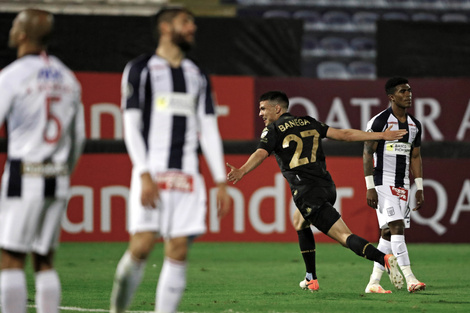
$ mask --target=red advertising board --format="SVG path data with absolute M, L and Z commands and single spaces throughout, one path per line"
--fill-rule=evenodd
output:
M 411 218 L 412 222 L 412 229 L 407 232 L 407 240 L 415 242 L 470 242 L 470 236 L 468 236 L 468 228 L 470 224 L 470 177 L 468 173 L 470 166 L 470 159 L 437 159 L 429 158 L 423 160 L 425 200 L 423 208 L 418 211 L 412 212 Z M 414 207 L 412 203 L 409 207 Z
M 126 229 L 126 215 L 131 169 L 131 163 L 127 154 L 86 154 L 81 157 L 72 178 L 71 195 L 66 215 L 62 223 L 62 232 L 61 237 L 63 241 L 125 241 L 129 238 Z
M 218 108 L 218 112 L 219 116 L 218 121 L 221 135 L 224 140 L 250 140 L 253 138 L 255 123 L 255 117 L 250 109 L 254 104 L 254 77 L 216 76 L 212 76 L 211 79 L 213 90 Z
M 76 72 L 76 75 L 82 86 L 82 99 L 85 109 L 86 134 L 87 138 L 98 139 L 123 139 L 123 130 L 120 107 L 120 87 L 122 74 L 118 73 Z M 219 126 L 222 137 L 226 140 L 249 140 L 253 139 L 254 129 L 254 121 L 253 110 L 248 108 L 253 108 L 254 101 L 253 99 L 254 77 L 236 77 L 214 76 L 211 79 L 214 96 L 218 104 Z
M 264 92 L 271 90 L 283 90 L 288 94 L 291 104 L 291 111 L 295 114 L 309 114 L 333 127 L 364 129 L 368 120 L 389 105 L 384 90 L 385 79 L 337 81 L 302 78 L 260 78 L 237 76 L 211 76 L 213 91 L 218 104 L 219 122 L 222 137 L 226 140 L 251 140 L 258 137 L 264 125 L 257 115 L 257 98 Z M 411 79 L 410 83 L 413 89 L 413 107 L 410 111 L 421 121 L 424 131 L 424 141 L 470 141 L 470 79 Z M 95 139 L 122 139 L 122 123 L 120 113 L 120 87 L 121 73 L 102 73 L 76 72 L 77 77 L 82 85 L 85 110 L 87 137 Z
M 207 233 L 200 240 L 213 241 L 276 241 L 283 242 L 296 240 L 296 234 L 290 222 L 295 209 L 288 185 L 279 170 L 275 159 L 272 157 L 267 160 L 254 172 L 235 185 L 230 184 L 229 191 L 233 201 L 232 212 L 222 220 L 217 220 L 214 187 L 207 164 L 201 159 L 201 170 L 206 180 L 208 195 Z M 85 154 L 81 159 L 72 180 L 72 194 L 65 219 L 63 223 L 62 240 L 67 241 L 120 241 L 127 240 L 126 223 L 126 215 L 131 166 L 128 156 L 124 154 Z M 365 191 L 362 176 L 362 160 L 358 158 L 341 158 L 333 157 L 328 160 L 328 165 L 337 185 L 338 195 L 336 206 L 353 232 L 370 240 L 376 240 L 378 233 L 373 210 L 367 207 L 363 198 Z M 226 161 L 239 167 L 246 159 L 247 155 L 228 155 Z M 332 240 L 320 233 L 316 238 L 320 242 Z
M 80 82 L 82 87 L 82 100 L 85 110 L 86 134 L 87 138 L 100 139 L 122 139 L 122 123 L 120 111 L 120 88 L 122 74 L 118 73 L 79 72 L 76 72 L 75 75 Z
M 292 111 L 296 114 L 309 114 L 334 127 L 345 128 L 363 128 L 369 118 L 387 106 L 383 88 L 385 80 L 369 81 L 325 81 L 301 78 L 265 78 L 213 76 L 211 80 L 219 107 L 219 124 L 223 140 L 252 140 L 258 137 L 263 125 L 261 119 L 257 117 L 257 97 L 267 90 L 284 90 L 290 97 Z M 230 193 L 233 198 L 232 212 L 220 222 L 214 216 L 215 210 L 213 184 L 205 163 L 201 161 L 201 168 L 208 186 L 208 232 L 200 239 L 210 241 L 296 241 L 296 235 L 290 221 L 294 208 L 288 187 L 273 158 L 269 158 L 262 166 L 236 185 L 230 185 Z M 128 237 L 126 230 L 126 215 L 131 165 L 127 154 L 84 154 L 72 179 L 72 193 L 66 217 L 63 223 L 62 239 L 66 241 L 125 241 Z M 470 179 L 468 175 L 470 159 L 434 159 L 423 156 L 425 204 L 422 210 L 412 213 L 412 228 L 407 231 L 407 240 L 414 242 L 470 242 L 470 237 L 465 235 L 470 224 Z M 411 83 L 414 95 L 413 112 L 421 121 L 425 130 L 425 141 L 470 141 L 470 130 L 469 79 L 412 79 Z M 82 86 L 85 109 L 87 137 L 97 139 L 122 139 L 122 123 L 120 113 L 120 86 L 121 74 L 76 72 Z M 372 241 L 376 241 L 378 234 L 375 212 L 366 206 L 361 157 L 327 157 L 328 168 L 337 184 L 338 196 L 336 206 L 352 231 Z M 226 155 L 226 160 L 237 167 L 242 164 L 249 155 Z M 331 241 L 324 234 L 317 234 L 317 241 Z
M 229 192 L 233 199 L 231 212 L 220 221 L 216 216 L 215 191 L 208 167 L 201 157 L 201 169 L 206 181 L 208 202 L 207 225 L 207 233 L 199 239 L 205 241 L 294 242 L 298 239 L 290 221 L 294 208 L 288 185 L 277 167 L 274 157 L 270 157 L 258 168 L 235 185 L 229 184 Z M 124 241 L 128 239 L 126 216 L 131 168 L 129 157 L 125 154 L 84 154 L 80 160 L 72 179 L 72 191 L 66 215 L 62 223 L 62 241 Z M 470 168 L 470 159 L 424 159 L 423 164 L 425 175 L 424 183 L 425 203 L 421 210 L 412 212 L 412 227 L 406 231 L 408 242 L 440 242 L 469 243 L 470 239 L 466 234 L 470 220 L 470 181 L 466 169 Z M 378 229 L 375 212 L 366 205 L 362 165 L 362 159 L 358 157 L 328 157 L 327 162 L 328 169 L 336 183 L 338 196 L 335 206 L 341 213 L 344 220 L 353 232 L 373 242 L 378 240 Z M 241 166 L 249 155 L 226 155 L 226 161 L 235 166 Z M 318 242 L 332 242 L 330 238 L 316 231 L 315 235 Z M 4 163 L 5 155 L 1 154 L 0 165 Z M 412 196 L 410 207 L 414 208 Z
M 290 100 L 291 110 L 295 115 L 308 114 L 333 127 L 340 128 L 348 128 L 365 129 L 368 120 L 388 106 L 388 101 L 384 91 L 385 79 L 369 80 L 320 80 L 305 78 L 257 78 L 255 82 L 255 98 L 269 90 L 281 90 L 286 92 Z M 413 93 L 413 107 L 410 111 L 422 124 L 424 132 L 423 141 L 470 141 L 470 79 L 444 78 L 446 79 L 410 79 L 410 83 Z M 258 118 L 255 130 L 256 134 L 260 133 L 263 127 L 262 121 Z
M 268 241 L 285 242 L 296 241 L 296 234 L 290 222 L 294 208 L 288 185 L 277 167 L 274 157 L 270 157 L 258 168 L 235 185 L 230 184 L 229 192 L 233 199 L 232 212 L 220 221 L 216 218 L 215 191 L 209 171 L 204 161 L 201 161 L 201 170 L 206 179 L 208 197 L 207 234 L 200 238 L 206 241 L 252 241 L 259 242 Z M 72 181 L 72 193 L 66 217 L 63 223 L 62 239 L 66 241 L 122 241 L 128 238 L 126 230 L 126 214 L 131 165 L 128 156 L 124 154 L 83 155 Z M 407 240 L 411 242 L 469 242 L 470 238 L 464 235 L 470 222 L 470 181 L 464 169 L 470 168 L 470 160 L 462 159 L 453 160 L 435 159 L 424 159 L 423 164 L 425 171 L 425 205 L 421 210 L 412 213 L 412 228 L 407 231 Z M 327 166 L 335 181 L 338 195 L 335 207 L 339 210 L 350 229 L 355 233 L 371 241 L 376 241 L 378 237 L 377 223 L 374 210 L 366 206 L 362 164 L 362 159 L 358 157 L 328 157 Z M 227 155 L 225 160 L 235 166 L 241 166 L 249 155 Z M 327 242 L 332 240 L 322 234 L 315 235 L 319 242 Z M 449 161 L 454 166 L 448 167 Z

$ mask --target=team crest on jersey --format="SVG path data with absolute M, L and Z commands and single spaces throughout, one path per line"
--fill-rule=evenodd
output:
M 261 137 L 262 138 L 263 138 L 267 135 L 268 131 L 267 127 L 265 127 L 262 132 Z
M 126 99 L 129 99 L 133 94 L 133 89 L 134 91 L 132 84 L 130 83 L 129 82 L 125 88 L 123 88 L 122 93 L 124 93 L 126 95 Z

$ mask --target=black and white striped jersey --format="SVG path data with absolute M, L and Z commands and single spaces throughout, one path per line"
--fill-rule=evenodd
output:
M 136 58 L 127 64 L 124 71 L 122 81 L 122 104 L 125 132 L 125 142 L 135 170 L 142 172 L 149 171 L 153 173 L 171 170 L 179 170 L 186 173 L 193 174 L 199 172 L 198 155 L 199 142 L 207 160 L 215 181 L 220 182 L 225 181 L 225 169 L 222 144 L 218 128 L 214 102 L 212 97 L 209 79 L 193 61 L 184 58 L 179 68 L 172 68 L 166 60 L 156 55 L 148 55 Z
M 367 123 L 367 131 L 382 132 L 391 125 L 393 126 L 391 130 L 406 129 L 408 132 L 402 139 L 394 141 L 386 141 L 382 140 L 378 141 L 377 151 L 374 154 L 374 181 L 376 186 L 383 185 L 388 185 L 396 187 L 403 187 L 409 189 L 410 180 L 409 179 L 409 173 L 410 159 L 413 148 L 420 147 L 422 130 L 421 124 L 416 118 L 408 113 L 406 122 L 402 123 L 393 115 L 392 108 L 390 107 L 375 116 Z

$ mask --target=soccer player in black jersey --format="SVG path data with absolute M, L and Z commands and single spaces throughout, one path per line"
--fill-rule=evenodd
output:
M 333 206 L 336 198 L 336 187 L 326 167 L 325 157 L 322 147 L 321 139 L 326 138 L 343 141 L 390 140 L 396 140 L 401 138 L 406 134 L 406 130 L 392 131 L 388 128 L 384 132 L 376 133 L 368 132 L 352 129 L 335 129 L 309 116 L 296 117 L 287 112 L 289 103 L 287 95 L 280 91 L 269 91 L 260 96 L 259 103 L 259 116 L 263 118 L 266 126 L 262 133 L 258 148 L 239 169 L 227 163 L 231 170 L 227 175 L 227 179 L 235 184 L 251 171 L 261 164 L 270 154 L 274 153 L 282 173 L 290 185 L 293 199 L 303 218 L 324 233 L 350 249 L 358 255 L 381 264 L 386 268 L 394 285 L 401 283 L 397 280 L 402 277 L 398 269 L 396 258 L 391 254 L 386 255 L 378 250 L 366 240 L 352 233 L 342 219 L 340 215 Z

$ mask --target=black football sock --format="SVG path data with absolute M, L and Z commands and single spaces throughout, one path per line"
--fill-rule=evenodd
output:
M 346 243 L 349 249 L 350 249 L 358 255 L 366 258 L 369 260 L 375 261 L 384 266 L 384 256 L 386 255 L 377 249 L 370 243 L 366 240 L 352 233 L 347 239 Z
M 306 268 L 306 273 L 311 273 L 313 277 L 312 279 L 317 279 L 316 273 L 315 248 L 316 248 L 315 243 L 314 237 L 311 229 L 310 227 L 297 231 L 299 244 L 299 245 Z

